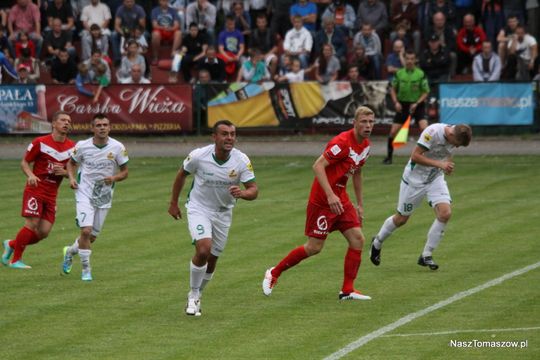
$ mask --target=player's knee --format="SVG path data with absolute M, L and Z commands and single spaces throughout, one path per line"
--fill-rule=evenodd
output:
M 92 228 L 90 227 L 83 227 L 85 228 L 81 228 L 81 236 L 85 237 L 86 238 L 90 238 L 92 233 Z
M 441 222 L 446 223 L 450 220 L 451 216 L 451 210 L 449 207 L 439 210 L 437 213 L 437 219 Z
M 409 216 L 406 216 L 398 214 L 394 216 L 393 221 L 395 225 L 395 226 L 400 227 L 406 224 L 409 218 Z
M 321 252 L 324 245 L 324 243 L 323 242 L 317 243 L 308 242 L 305 246 L 305 250 L 309 257 L 317 254 Z

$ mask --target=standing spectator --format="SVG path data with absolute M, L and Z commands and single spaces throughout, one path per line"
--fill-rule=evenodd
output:
M 27 33 L 29 37 L 34 43 L 36 47 L 35 57 L 39 58 L 43 43 L 43 39 L 41 35 L 41 15 L 38 6 L 34 4 L 29 0 L 17 0 L 16 4 L 10 9 L 8 20 L 9 39 L 12 45 L 13 45 L 18 38 L 20 33 L 23 32 Z M 12 49 L 12 54 L 15 54 Z
M 396 134 L 405 122 L 409 115 L 412 117 L 422 132 L 428 125 L 425 108 L 425 101 L 430 91 L 429 85 L 426 77 L 423 71 L 416 66 L 416 56 L 413 50 L 408 50 L 405 55 L 405 67 L 397 71 L 391 85 L 390 93 L 396 112 L 390 131 L 388 138 L 387 149 L 387 156 L 383 161 L 384 164 L 392 164 L 393 158 L 393 141 Z
M 25 65 L 28 70 L 28 75 L 27 73 L 28 78 L 37 82 L 39 81 L 40 77 L 40 61 L 35 58 L 31 56 L 31 51 L 27 48 L 21 49 L 21 56 L 16 59 L 14 64 L 16 69 L 21 65 Z
M 353 45 L 361 45 L 365 49 L 365 53 L 373 67 L 375 79 L 379 81 L 382 77 L 381 72 L 382 52 L 382 48 L 380 38 L 369 23 L 363 23 L 361 30 L 355 36 L 353 40 Z
M 317 6 L 313 2 L 306 0 L 298 0 L 298 2 L 294 4 L 290 7 L 290 22 L 293 23 L 294 17 L 299 16 L 302 18 L 303 26 L 314 35 L 316 29 L 317 15 Z
M 236 81 L 241 82 L 243 81 L 253 83 L 258 83 L 270 80 L 270 74 L 266 66 L 261 50 L 256 47 L 249 49 L 250 57 L 243 62 L 239 72 L 238 73 Z
M 67 50 L 71 57 L 76 58 L 76 50 L 72 43 L 72 32 L 69 30 L 62 30 L 62 23 L 59 18 L 55 18 L 51 23 L 51 31 L 46 34 L 45 39 L 45 47 L 46 51 L 47 61 L 50 64 L 55 57 L 57 57 L 60 49 L 64 48 Z
M 366 55 L 364 46 L 358 44 L 354 46 L 354 49 L 349 59 L 348 63 L 353 65 L 357 67 L 360 77 L 365 80 L 374 80 L 375 78 L 374 72 L 372 64 L 370 60 Z
M 448 50 L 442 45 L 438 35 L 432 34 L 428 42 L 428 48 L 423 51 L 420 62 L 420 66 L 427 77 L 430 84 L 441 82 L 446 82 L 450 80 L 450 69 L 451 59 Z
M 123 5 L 120 6 L 116 12 L 114 24 L 114 31 L 112 35 L 112 45 L 113 59 L 115 63 L 120 62 L 121 56 L 121 50 L 120 45 L 122 37 L 127 38 L 131 37 L 138 26 L 146 29 L 146 14 L 144 10 L 141 6 L 135 4 L 135 0 L 123 0 Z
M 459 31 L 457 35 L 457 39 L 458 71 L 465 74 L 469 72 L 474 56 L 481 51 L 482 43 L 487 38 L 481 27 L 475 25 L 475 17 L 471 14 L 466 14 L 463 19 L 463 26 Z
M 153 9 L 151 14 L 153 30 L 152 31 L 152 64 L 157 66 L 159 49 L 162 40 L 172 42 L 171 56 L 174 56 L 176 50 L 180 47 L 181 41 L 181 37 L 180 22 L 174 9 L 169 6 L 168 0 L 159 0 L 159 5 Z
M 507 24 L 504 28 L 500 30 L 497 37 L 498 47 L 498 54 L 503 65 L 505 64 L 508 45 L 509 41 L 511 40 L 514 33 L 519 24 L 519 21 L 516 15 L 512 15 L 507 18 Z
M 361 29 L 363 25 L 367 23 L 374 27 L 375 31 L 383 37 L 388 27 L 388 16 L 387 9 L 384 3 L 383 3 L 378 0 L 365 0 L 360 3 L 358 9 L 357 18 L 358 28 Z
M 143 75 L 143 71 L 140 64 L 133 64 L 131 68 L 129 73 L 129 77 L 123 78 L 121 80 L 121 84 L 149 84 L 151 83 L 149 79 L 145 78 Z
M 245 50 L 245 43 L 243 34 L 239 31 L 235 29 L 235 18 L 231 15 L 227 15 L 225 22 L 225 29 L 219 33 L 218 47 L 219 51 L 218 56 L 226 63 L 225 70 L 228 76 L 233 76 L 238 68 L 240 60 Z
M 293 20 L 293 28 L 286 33 L 285 39 L 283 44 L 284 54 L 291 56 L 297 56 L 300 60 L 302 64 L 302 68 L 304 69 L 308 67 L 310 54 L 313 46 L 313 39 L 311 34 L 303 25 L 303 21 L 301 16 L 295 16 Z
M 511 75 L 510 79 L 514 79 L 522 81 L 529 81 L 531 78 L 530 74 L 533 69 L 538 53 L 538 48 L 536 39 L 531 35 L 526 33 L 524 26 L 519 25 L 508 44 L 508 53 L 507 68 L 506 72 Z
M 487 40 L 482 43 L 482 52 L 476 55 L 473 60 L 473 77 L 474 81 L 482 82 L 495 81 L 499 81 L 501 74 L 501 63 L 500 59 L 498 55 L 492 51 L 492 45 L 490 41 Z
M 271 23 L 270 27 L 273 34 L 279 35 L 283 39 L 288 31 L 291 29 L 290 9 L 294 2 L 294 0 L 269 0 L 269 11 L 272 15 L 271 19 Z
M 496 39 L 498 34 L 504 25 L 504 17 L 502 7 L 503 0 L 482 0 L 481 7 L 480 16 L 482 27 L 485 33 L 488 40 L 491 41 L 494 47 L 497 43 Z
M 109 44 L 108 37 L 102 33 L 101 28 L 95 23 L 90 26 L 90 36 L 84 36 L 81 40 L 81 46 L 82 54 L 81 59 L 84 61 L 90 58 L 92 49 L 96 48 L 100 49 L 104 57 L 108 55 Z
M 347 33 L 344 33 L 340 28 L 336 27 L 333 17 L 330 16 L 322 18 L 322 27 L 316 34 L 314 44 L 314 51 L 317 56 L 321 54 L 324 44 L 331 44 L 334 50 L 334 54 L 338 59 L 342 65 L 345 65 L 347 54 Z
M 340 68 L 340 63 L 338 59 L 334 54 L 334 50 L 331 44 L 327 43 L 323 45 L 321 54 L 317 58 L 315 62 L 315 77 L 318 82 L 325 84 L 338 79 L 338 75 Z
M 407 31 L 412 35 L 414 46 L 414 50 L 417 55 L 420 51 L 420 33 L 417 20 L 418 18 L 418 9 L 417 5 L 410 0 L 399 0 L 394 2 L 392 7 L 391 14 L 391 22 L 395 29 L 398 24 L 402 23 L 407 24 Z M 396 31 L 393 31 L 390 35 L 390 40 L 392 41 L 396 39 Z
M 354 33 L 354 29 L 356 25 L 356 16 L 355 11 L 351 5 L 344 2 L 344 0 L 333 0 L 331 4 L 326 8 L 322 15 L 322 19 L 329 18 L 334 18 L 335 27 L 339 29 L 348 36 L 352 36 Z
M 244 6 L 242 1 L 236 1 L 232 3 L 232 8 L 230 13 L 235 19 L 235 28 L 243 34 L 245 39 L 245 43 L 249 43 L 249 37 L 251 33 L 251 28 L 252 20 L 249 11 L 245 10 Z
M 118 82 L 122 82 L 124 78 L 129 78 L 131 69 L 134 64 L 139 64 L 142 69 L 144 74 L 146 70 L 146 65 L 144 57 L 139 53 L 139 44 L 133 39 L 129 39 L 127 46 L 127 51 L 126 55 L 122 57 L 121 65 L 116 75 L 117 75 Z
M 447 50 L 450 58 L 450 65 L 449 74 L 450 78 L 454 76 L 456 72 L 457 63 L 456 42 L 456 34 L 454 29 L 446 23 L 446 18 L 443 12 L 436 12 L 433 16 L 433 25 L 429 30 L 428 34 L 437 35 L 441 44 L 441 46 Z
M 197 62 L 204 57 L 208 46 L 207 38 L 205 34 L 201 33 L 196 23 L 191 23 L 189 27 L 189 32 L 183 37 L 182 44 L 182 48 L 179 54 L 175 54 L 175 58 L 180 57 L 179 61 L 180 63 L 179 68 L 172 68 L 173 74 L 178 72 L 181 70 L 183 74 L 184 82 L 191 82 L 191 72 Z M 176 77 L 176 73 L 172 76 Z M 172 81 L 175 82 L 176 78 Z
M 52 61 L 51 70 L 51 74 L 52 80 L 54 84 L 75 84 L 75 80 L 77 75 L 77 67 L 76 63 L 73 58 L 70 57 L 68 51 L 64 48 L 60 49 L 57 57 Z
M 268 0 L 249 0 L 249 11 L 251 19 L 256 19 L 261 15 L 267 15 Z M 252 27 L 253 27 L 257 24 L 252 23 Z
M 47 23 L 48 27 L 44 30 L 52 30 L 53 26 L 53 20 L 57 18 L 61 20 L 61 29 L 70 32 L 70 33 L 75 32 L 75 20 L 72 8 L 70 2 L 66 0 L 53 0 L 48 6 L 46 11 Z
M 394 41 L 392 47 L 392 51 L 387 55 L 386 62 L 386 69 L 389 81 L 392 82 L 394 75 L 398 70 L 404 66 L 405 62 L 404 56 L 405 54 L 405 47 L 403 41 L 398 39 Z
M 275 36 L 268 27 L 268 22 L 265 14 L 259 14 L 256 19 L 256 28 L 252 32 L 250 39 L 249 48 L 253 48 L 257 47 L 261 49 L 266 65 L 268 68 L 272 77 L 276 74 L 278 63 L 277 52 L 278 54 L 278 47 L 276 44 L 276 38 Z
M 221 82 L 225 81 L 225 65 L 224 61 L 218 58 L 216 49 L 214 45 L 209 45 L 207 49 L 205 57 L 204 57 L 197 62 L 197 68 L 199 72 L 204 69 L 208 71 L 211 77 L 212 81 Z
M 207 0 L 196 0 L 188 5 L 186 9 L 186 24 L 196 23 L 198 25 L 200 32 L 207 35 L 209 44 L 213 44 L 215 41 L 215 34 L 216 18 L 217 10 L 215 6 Z
M 20 32 L 18 38 L 16 39 L 15 46 L 15 56 L 16 58 L 20 57 L 23 49 L 28 49 L 30 52 L 30 56 L 35 57 L 36 57 L 36 53 L 35 46 L 34 42 L 31 40 L 26 32 Z

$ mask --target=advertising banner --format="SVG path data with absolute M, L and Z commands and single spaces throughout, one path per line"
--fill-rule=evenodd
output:
M 388 97 L 388 81 L 375 81 L 358 83 L 340 82 L 333 82 L 326 84 L 321 84 L 317 82 L 287 83 L 279 83 L 267 82 L 260 84 L 241 83 L 225 84 L 213 84 L 207 87 L 208 109 L 208 126 L 212 127 L 218 120 L 228 119 L 240 127 L 274 127 L 293 128 L 316 127 L 348 127 L 352 125 L 356 109 L 362 105 L 368 105 L 375 111 L 377 124 L 391 124 L 394 111 L 387 107 Z
M 440 84 L 440 122 L 451 124 L 465 123 L 471 125 L 532 125 L 534 120 L 533 107 L 533 87 L 531 83 L 476 83 L 472 84 Z
M 41 85 L 5 85 L 0 87 L 0 133 L 10 133 L 14 134 L 27 133 L 49 133 L 51 130 L 51 126 L 47 119 L 47 114 L 45 92 L 45 86 Z

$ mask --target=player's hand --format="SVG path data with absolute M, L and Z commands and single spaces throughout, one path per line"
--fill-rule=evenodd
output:
M 242 191 L 240 187 L 238 186 L 231 186 L 229 189 L 229 193 L 235 198 L 237 199 L 242 197 Z
M 451 175 L 454 169 L 454 163 L 450 161 L 442 161 L 441 164 L 440 168 L 443 170 L 446 175 Z
M 175 220 L 178 220 L 182 218 L 180 209 L 177 203 L 171 203 L 169 207 L 168 212 Z
M 364 216 L 364 211 L 363 206 L 359 205 L 356 208 L 357 214 L 359 219 L 362 220 L 363 220 Z
M 396 102 L 395 104 L 395 108 L 396 112 L 400 113 L 402 110 L 402 106 L 400 102 Z
M 110 177 L 105 177 L 103 180 L 106 185 L 112 185 L 114 182 L 114 177 L 112 176 L 108 176 Z
M 76 180 L 77 179 L 70 179 L 70 188 L 75 189 L 73 190 L 78 189 L 78 184 Z
M 327 197 L 327 198 L 329 206 L 332 212 L 338 215 L 341 215 L 344 211 L 344 209 L 339 197 L 334 194 L 331 195 Z
M 65 176 L 67 175 L 67 171 L 62 163 L 54 163 L 53 166 L 53 171 L 54 175 L 61 176 Z
M 28 177 L 27 182 L 28 185 L 32 187 L 37 187 L 39 182 L 41 181 L 38 177 L 32 174 L 32 175 Z

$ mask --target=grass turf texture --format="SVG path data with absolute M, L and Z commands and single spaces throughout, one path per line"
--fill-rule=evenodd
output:
M 369 262 L 369 241 L 385 219 L 394 211 L 405 158 L 397 158 L 393 166 L 380 165 L 381 158 L 371 158 L 364 169 L 365 247 L 357 287 L 374 298 L 371 302 L 339 302 L 336 298 L 341 285 L 346 242 L 338 232 L 330 236 L 323 252 L 283 274 L 271 297 L 263 296 L 260 286 L 265 269 L 276 263 L 294 247 L 304 242 L 305 205 L 312 180 L 311 157 L 252 158 L 261 194 L 255 202 L 238 201 L 228 244 L 202 300 L 203 317 L 187 317 L 183 312 L 189 284 L 188 265 L 193 252 L 185 220 L 175 221 L 167 214 L 170 189 L 181 159 L 131 159 L 129 180 L 118 184 L 113 205 L 103 231 L 92 249 L 93 283 L 80 281 L 80 262 L 77 256 L 71 276 L 60 276 L 63 246 L 72 243 L 78 232 L 74 224 L 74 198 L 65 182 L 60 189 L 57 222 L 48 239 L 27 249 L 23 260 L 34 268 L 25 272 L 0 267 L 0 338 L 2 358 L 41 359 L 217 359 L 315 359 L 325 357 L 362 336 L 458 293 L 539 261 L 538 238 L 540 231 L 540 178 L 539 157 L 457 157 L 456 173 L 447 178 L 454 202 L 454 212 L 441 245 L 433 255 L 441 267 L 437 272 L 415 265 L 434 215 L 426 203 L 414 214 L 408 224 L 386 241 L 380 268 Z M 458 330 L 526 328 L 540 326 L 539 268 L 430 313 L 388 334 L 431 333 Z M 540 359 L 540 329 L 526 331 L 461 333 L 446 335 L 377 338 L 347 356 L 351 359 L 471 359 Z M 16 161 L 0 161 L 3 182 L 0 188 L 0 239 L 13 237 L 23 222 L 19 215 L 24 178 Z M 453 348 L 448 345 L 451 340 L 529 340 L 527 349 Z

